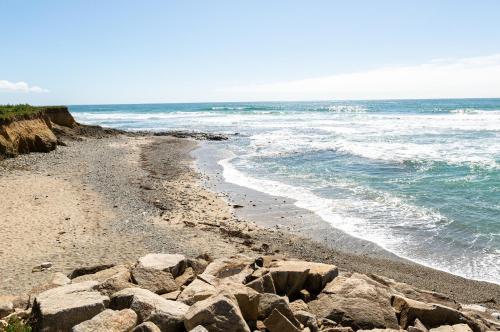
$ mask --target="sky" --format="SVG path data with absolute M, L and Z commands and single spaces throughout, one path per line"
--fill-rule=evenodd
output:
M 246 1 L 129 1 L 65 0 L 35 1 L 1 0 L 0 8 L 0 103 L 65 104 L 153 103 L 170 102 L 305 100 L 439 98 L 500 97 L 500 1 L 423 0 L 331 1 L 258 0 Z

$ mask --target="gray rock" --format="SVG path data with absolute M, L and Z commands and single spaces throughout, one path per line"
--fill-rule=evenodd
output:
M 338 276 L 338 269 L 336 266 L 327 264 L 303 261 L 296 261 L 292 260 L 288 261 L 281 260 L 277 261 L 273 261 L 269 263 L 269 270 L 274 282 L 274 285 L 278 294 L 283 294 L 292 295 L 303 289 L 307 289 L 312 294 L 319 294 L 328 283 Z
M 149 268 L 170 272 L 174 278 L 178 276 L 183 273 L 185 268 L 187 264 L 187 261 L 184 255 L 176 254 L 149 254 L 142 257 L 138 260 L 138 267 Z
M 274 309 L 270 315 L 264 320 L 264 324 L 267 330 L 271 332 L 281 332 L 285 331 L 290 332 L 298 332 L 302 331 L 293 324 L 283 315 L 282 315 L 278 309 Z
M 79 283 L 66 285 L 48 290 L 36 296 L 33 306 L 33 313 L 36 323 L 35 330 L 42 331 L 65 331 L 69 330 L 74 326 L 82 322 L 90 319 L 104 310 L 107 306 L 109 302 L 109 298 L 93 290 L 97 285 L 98 281 L 87 281 Z
M 132 270 L 132 281 L 138 285 L 142 288 L 147 289 L 153 292 L 158 294 L 162 294 L 172 292 L 178 290 L 179 288 L 173 277 L 171 273 L 165 271 L 152 268 L 137 267 Z
M 126 309 L 118 311 L 107 309 L 95 316 L 91 319 L 83 322 L 73 327 L 72 332 L 128 332 L 137 324 L 137 315 L 132 309 Z
M 161 330 L 176 331 L 182 331 L 184 316 L 189 307 L 181 302 L 167 300 L 156 294 L 148 290 L 139 288 L 126 288 L 112 295 L 110 306 L 112 309 L 119 310 L 129 308 L 137 313 L 139 322 L 150 321 L 156 324 Z
M 151 322 L 145 322 L 135 327 L 132 331 L 133 332 L 161 332 L 160 328 L 153 323 Z
M 219 294 L 198 302 L 191 306 L 185 316 L 184 326 L 189 331 L 200 325 L 204 326 L 208 330 L 212 332 L 223 332 L 227 331 L 242 332 L 251 332 L 243 317 L 235 299 L 232 295 L 227 294 Z
M 453 325 L 466 323 L 471 327 L 474 332 L 480 332 L 482 329 L 474 320 L 455 309 L 437 304 L 430 304 L 395 295 L 391 298 L 391 303 L 398 315 L 400 326 L 405 329 L 413 323 L 417 318 L 428 328 L 435 328 L 444 325 Z
M 344 326 L 351 326 L 354 330 L 361 329 L 389 328 L 396 329 L 400 328 L 394 311 L 391 305 L 390 300 L 392 293 L 390 288 L 364 275 L 355 273 L 337 277 L 324 288 L 323 293 L 319 295 L 317 299 L 309 302 L 308 306 L 313 314 L 317 317 L 330 319 Z

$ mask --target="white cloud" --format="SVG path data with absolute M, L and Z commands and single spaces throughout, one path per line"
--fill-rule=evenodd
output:
M 248 100 L 310 100 L 333 99 L 372 99 L 439 98 L 500 97 L 500 54 L 488 56 L 458 59 L 436 59 L 424 64 L 403 66 L 391 66 L 365 71 L 291 81 L 226 88 L 218 91 L 233 99 Z
M 42 93 L 49 92 L 49 90 L 42 88 L 38 86 L 30 86 L 28 83 L 24 82 L 12 82 L 5 80 L 0 80 L 0 91 L 15 92 L 23 92 L 27 93 L 31 92 L 38 93 Z

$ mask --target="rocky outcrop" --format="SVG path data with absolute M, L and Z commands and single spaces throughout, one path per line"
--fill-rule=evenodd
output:
M 52 124 L 48 119 L 40 115 L 38 118 L 26 119 L 15 121 L 5 124 L 0 124 L 0 156 L 7 157 L 13 157 L 19 154 L 23 154 L 33 152 L 48 152 L 54 150 L 57 145 L 57 139 L 55 135 L 52 131 Z
M 12 297 L 0 298 L 0 321 L 4 323 L 13 317 L 29 321 L 36 331 L 205 331 L 235 331 L 352 332 L 357 331 L 466 332 L 500 331 L 500 323 L 492 311 L 483 307 L 478 310 L 473 306 L 462 306 L 441 294 L 421 290 L 408 285 L 374 275 L 340 272 L 333 265 L 287 259 L 276 256 L 264 256 L 256 259 L 244 256 L 222 258 L 209 262 L 202 258 L 190 259 L 182 255 L 148 254 L 131 266 L 123 265 L 80 268 L 70 274 L 71 279 L 57 275 L 50 284 L 51 289 L 32 294 L 34 305 L 26 310 L 26 301 L 19 301 Z M 175 290 L 161 295 L 166 285 Z

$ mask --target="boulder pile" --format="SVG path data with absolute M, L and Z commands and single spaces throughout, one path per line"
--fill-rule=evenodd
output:
M 76 332 L 117 331 L 171 331 L 231 331 L 310 332 L 323 331 L 336 332 L 405 330 L 411 332 L 473 332 L 500 331 L 500 321 L 491 310 L 478 306 L 464 306 L 441 294 L 422 290 L 380 276 L 341 272 L 333 265 L 288 259 L 278 256 L 264 256 L 256 258 L 241 256 L 213 259 L 206 255 L 190 258 L 177 254 L 147 254 L 132 265 L 108 265 L 79 268 L 66 276 L 56 272 L 50 283 L 34 288 L 28 297 L 0 297 L 0 331 L 14 318 L 26 322 L 36 331 L 72 331 Z

